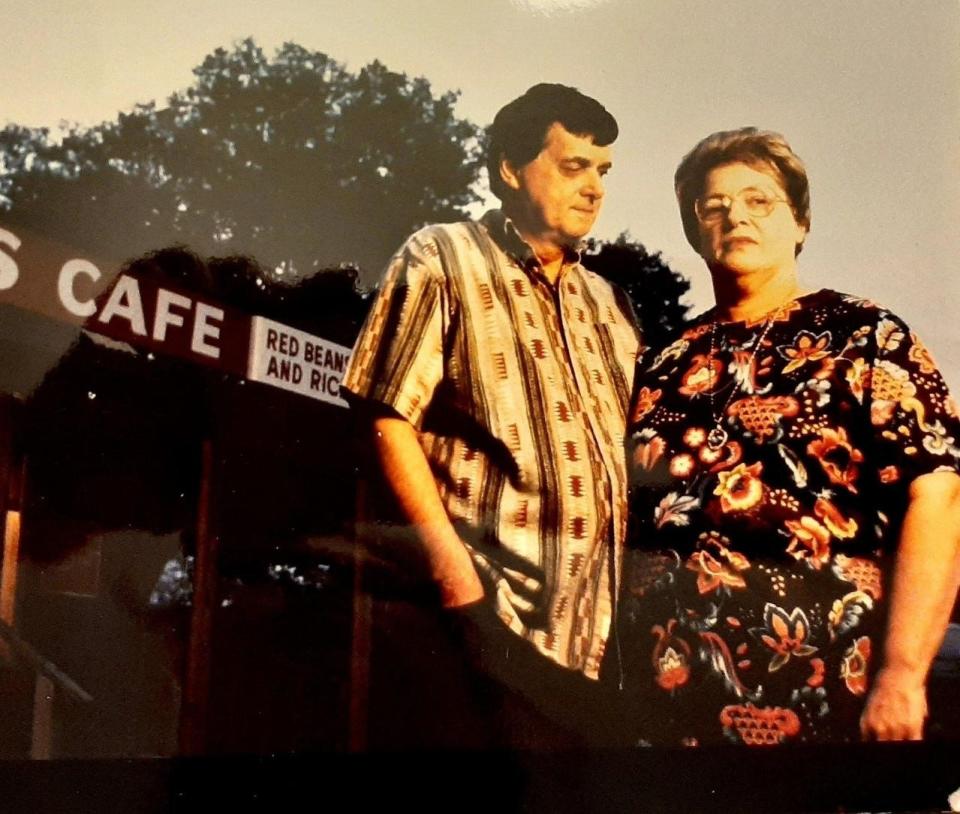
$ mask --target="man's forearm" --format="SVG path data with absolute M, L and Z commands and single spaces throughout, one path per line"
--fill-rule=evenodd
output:
M 372 421 L 373 442 L 385 481 L 392 492 L 404 517 L 412 527 L 423 549 L 431 576 L 437 584 L 443 606 L 450 607 L 464 605 L 482 598 L 484 591 L 469 553 L 451 523 L 438 493 L 433 475 L 413 427 L 403 417 L 377 417 Z

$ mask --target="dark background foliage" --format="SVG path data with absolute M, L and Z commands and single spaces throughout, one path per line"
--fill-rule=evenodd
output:
M 455 92 L 435 93 L 428 80 L 397 73 L 375 61 L 354 73 L 326 54 L 287 42 L 270 59 L 250 38 L 228 49 L 218 48 L 195 68 L 193 85 L 168 97 L 164 106 L 151 101 L 91 128 L 72 127 L 63 134 L 11 125 L 0 131 L 0 215 L 8 229 L 20 227 L 116 264 L 168 246 L 183 246 L 202 256 L 227 257 L 212 266 L 214 292 L 250 310 L 313 325 L 330 320 L 334 339 L 350 344 L 369 301 L 360 294 L 375 284 L 382 267 L 407 235 L 426 223 L 462 220 L 466 207 L 478 201 L 483 135 L 481 127 L 455 115 Z M 652 340 L 677 327 L 685 310 L 678 301 L 687 288 L 659 257 L 623 235 L 612 244 L 593 242 L 587 263 L 628 290 Z
M 659 252 L 649 252 L 643 244 L 623 232 L 614 242 L 589 241 L 583 256 L 584 265 L 624 289 L 632 302 L 643 329 L 645 345 L 656 347 L 666 344 L 683 324 L 688 306 L 681 304 L 680 299 L 690 288 L 689 282 L 666 263 Z
M 76 247 L 119 260 L 174 243 L 185 244 L 201 255 L 240 253 L 255 256 L 264 267 L 291 276 L 306 276 L 322 268 L 347 264 L 376 273 L 406 234 L 423 223 L 459 218 L 462 208 L 477 199 L 472 187 L 478 174 L 478 127 L 454 115 L 455 93 L 434 94 L 428 81 L 392 72 L 376 61 L 352 74 L 327 55 L 287 43 L 270 60 L 249 38 L 230 50 L 216 49 L 194 71 L 194 85 L 171 96 L 164 108 L 149 102 L 91 129 L 73 128 L 59 141 L 48 132 L 10 125 L 0 133 L 0 187 L 7 223 L 24 225 Z

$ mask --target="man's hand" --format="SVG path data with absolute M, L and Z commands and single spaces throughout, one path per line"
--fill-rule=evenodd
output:
M 877 674 L 860 721 L 861 733 L 865 740 L 893 741 L 898 740 L 922 740 L 924 721 L 927 715 L 927 704 L 923 676 L 884 668 Z
M 438 587 L 442 606 L 449 609 L 459 608 L 480 601 L 484 596 L 484 589 L 474 567 L 469 563 L 470 568 L 468 573 L 463 569 L 458 569 L 447 575 L 434 575 Z
M 415 533 L 424 555 L 430 575 L 439 590 L 441 605 L 446 608 L 456 608 L 483 599 L 484 589 L 469 553 L 450 521 L 439 495 L 434 477 L 412 425 L 404 419 L 396 415 L 376 417 L 372 422 L 373 441 L 385 480 L 396 498 L 399 508 Z

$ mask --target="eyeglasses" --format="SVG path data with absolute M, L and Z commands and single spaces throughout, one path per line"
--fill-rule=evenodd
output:
M 698 198 L 694 205 L 696 216 L 701 223 L 708 226 L 715 225 L 725 219 L 732 208 L 734 200 L 740 202 L 750 217 L 763 218 L 770 215 L 777 203 L 790 203 L 786 199 L 772 196 L 765 192 L 754 188 L 745 188 L 732 197 L 725 195 L 716 195 L 705 198 Z

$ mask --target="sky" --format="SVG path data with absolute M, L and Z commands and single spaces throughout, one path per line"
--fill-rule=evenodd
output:
M 684 240 L 672 188 L 672 175 L 683 154 L 708 133 L 750 124 L 782 132 L 807 165 L 811 184 L 812 226 L 799 266 L 807 288 L 828 287 L 873 298 L 907 319 L 932 349 L 955 393 L 960 390 L 960 229 L 960 0 L 608 0 L 275 0 L 271 3 L 164 0 L 3 0 L 6 35 L 0 57 L 0 123 L 56 127 L 59 121 L 96 124 L 139 102 L 160 101 L 192 82 L 191 70 L 213 49 L 250 35 L 270 53 L 285 40 L 325 52 L 354 71 L 376 58 L 392 69 L 428 78 L 436 91 L 460 90 L 459 114 L 486 126 L 499 107 L 539 80 L 569 83 L 600 99 L 621 122 L 605 204 L 594 234 L 609 239 L 626 230 L 692 280 L 691 302 L 697 312 L 711 304 L 711 288 L 701 260 Z

